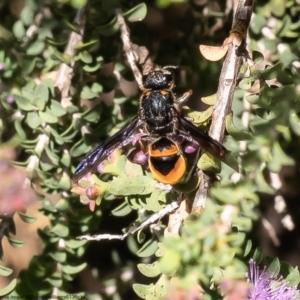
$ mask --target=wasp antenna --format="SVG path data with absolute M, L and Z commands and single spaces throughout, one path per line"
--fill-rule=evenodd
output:
M 180 66 L 168 65 L 166 66 L 165 66 L 161 69 L 178 69 L 179 67 Z

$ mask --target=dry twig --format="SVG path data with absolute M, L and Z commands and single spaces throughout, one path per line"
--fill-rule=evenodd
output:
M 228 52 L 224 62 L 220 77 L 216 102 L 212 116 L 212 122 L 209 133 L 211 137 L 218 141 L 222 142 L 224 137 L 225 125 L 225 121 L 227 116 L 230 111 L 237 79 L 242 60 L 242 57 L 245 53 L 245 41 L 247 29 L 251 18 L 253 1 L 245 0 L 240 0 L 236 9 L 232 30 L 237 27 L 244 33 L 239 36 L 236 36 L 236 40 L 233 43 L 229 45 Z M 200 185 L 196 194 L 193 206 L 193 212 L 199 213 L 204 209 L 209 190 L 211 183 L 210 177 L 201 171 L 199 172 L 200 180 Z
M 63 63 L 61 64 L 59 69 L 57 73 L 57 78 L 55 84 L 61 92 L 61 105 L 66 108 L 71 105 L 71 98 L 69 94 L 73 72 L 73 67 L 76 61 L 72 60 L 70 65 Z M 79 26 L 79 33 L 73 31 L 70 35 L 67 45 L 63 54 L 69 57 L 73 57 L 75 47 L 78 43 L 82 41 L 84 30 L 85 24 L 84 13 L 84 9 L 77 10 L 77 13 L 74 22 L 76 24 Z
M 124 240 L 127 236 L 135 233 L 138 231 L 143 229 L 164 217 L 166 215 L 172 212 L 178 208 L 179 207 L 178 202 L 179 201 L 173 201 L 173 202 L 166 206 L 164 208 L 150 216 L 150 217 L 143 222 L 137 225 L 131 227 L 125 234 L 121 235 L 103 234 L 91 236 L 86 235 L 82 236 L 79 236 L 78 239 L 83 240 L 110 240 L 115 239 Z

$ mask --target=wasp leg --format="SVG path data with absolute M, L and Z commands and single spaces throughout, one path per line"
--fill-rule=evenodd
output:
M 181 97 L 177 98 L 177 101 L 180 106 L 182 106 L 184 102 L 186 102 L 188 99 L 192 94 L 192 90 L 188 90 L 190 91 L 185 92 Z

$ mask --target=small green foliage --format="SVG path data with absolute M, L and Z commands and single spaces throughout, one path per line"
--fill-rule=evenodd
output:
M 13 279 L 6 287 L 0 290 L 0 296 L 5 296 L 11 293 L 15 288 L 17 284 L 17 279 Z
M 154 262 L 153 264 L 138 264 L 138 268 L 141 273 L 148 277 L 154 277 L 158 276 L 161 272 L 160 266 L 158 262 Z
M 0 275 L 3 276 L 8 276 L 12 274 L 13 270 L 9 268 L 3 267 L 5 266 L 0 266 Z
M 8 237 L 7 239 L 10 245 L 15 248 L 19 248 L 23 247 L 24 243 L 23 241 L 18 240 Z
M 147 12 L 147 8 L 145 3 L 140 3 L 142 4 L 139 4 L 133 8 L 125 12 L 123 15 L 129 22 L 142 21 L 145 17 Z
M 136 254 L 140 257 L 148 257 L 154 254 L 157 249 L 157 242 L 154 240 L 148 240 L 138 251 Z

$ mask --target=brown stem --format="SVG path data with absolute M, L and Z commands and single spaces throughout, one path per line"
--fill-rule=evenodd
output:
M 248 52 L 245 49 L 245 42 L 246 34 L 249 24 L 252 12 L 253 0 L 239 0 L 234 16 L 234 20 L 231 32 L 236 33 L 239 37 L 240 43 L 233 43 L 229 45 L 227 55 L 224 61 L 219 81 L 216 101 L 212 115 L 212 122 L 209 134 L 216 140 L 222 142 L 224 138 L 225 124 L 226 117 L 231 110 L 232 101 L 237 79 L 242 61 L 242 55 Z M 211 185 L 211 180 L 209 176 L 201 171 L 199 171 L 199 174 L 201 182 L 195 197 L 192 210 L 194 214 L 200 213 L 205 207 L 206 200 L 208 196 L 208 192 Z

